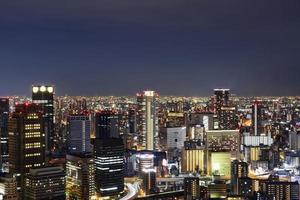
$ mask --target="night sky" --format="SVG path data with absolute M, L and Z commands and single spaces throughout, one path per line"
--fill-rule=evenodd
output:
M 212 89 L 218 87 L 230 87 L 236 95 L 300 95 L 300 0 L 180 0 L 75 0 L 27 1 L 0 0 L 0 95 L 30 95 L 31 84 L 48 83 L 56 85 L 58 95 L 133 95 L 142 89 L 153 89 L 164 95 L 206 96 L 213 94 Z

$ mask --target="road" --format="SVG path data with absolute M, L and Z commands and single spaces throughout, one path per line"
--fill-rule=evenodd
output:
M 137 185 L 129 184 L 131 183 L 127 183 L 125 184 L 127 188 L 127 192 L 126 196 L 125 196 L 119 200 L 131 200 L 136 198 L 138 194 L 138 190 L 136 186 Z

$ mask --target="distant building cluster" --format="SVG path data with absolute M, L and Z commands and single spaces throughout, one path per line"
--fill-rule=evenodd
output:
M 13 200 L 58 200 L 143 199 L 174 199 L 197 200 L 219 199 L 238 200 L 300 200 L 300 97 L 238 97 L 232 94 L 230 89 L 214 89 L 212 97 L 168 97 L 160 96 L 157 91 L 144 90 L 134 96 L 112 97 L 56 96 L 54 85 L 33 85 L 30 97 L 13 96 L 0 98 L 0 199 Z

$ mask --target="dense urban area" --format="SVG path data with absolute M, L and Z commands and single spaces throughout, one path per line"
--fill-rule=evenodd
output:
M 126 200 L 135 199 L 169 199 L 204 200 L 209 199 L 250 200 L 300 200 L 300 159 L 300 97 L 243 97 L 236 95 L 229 89 L 213 89 L 210 97 L 188 97 L 162 96 L 157 91 L 147 90 L 128 96 L 117 97 L 113 96 L 56 96 L 54 85 L 33 85 L 27 97 L 13 96 L 0 98 L 0 129 L 1 133 L 0 154 L 1 175 L 0 180 L 0 199 L 15 200 L 24 199 L 83 200 L 116 199 Z

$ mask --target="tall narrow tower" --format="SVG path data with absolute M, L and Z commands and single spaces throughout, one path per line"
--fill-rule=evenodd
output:
M 46 146 L 46 151 L 50 153 L 53 147 L 54 131 L 54 87 L 49 85 L 50 86 L 40 85 L 32 86 L 32 99 L 33 103 L 40 105 L 43 111 L 44 126 L 45 130 Z
M 8 172 L 8 128 L 9 110 L 9 99 L 7 98 L 0 98 L 0 141 L 0 171 L 3 172 Z
M 142 148 L 142 149 L 151 150 L 158 149 L 158 119 L 157 115 L 158 111 L 158 96 L 156 92 L 154 91 L 145 91 L 142 93 L 138 93 L 137 96 L 137 106 L 138 104 L 137 113 L 137 117 L 138 131 L 140 135 L 139 143 Z

